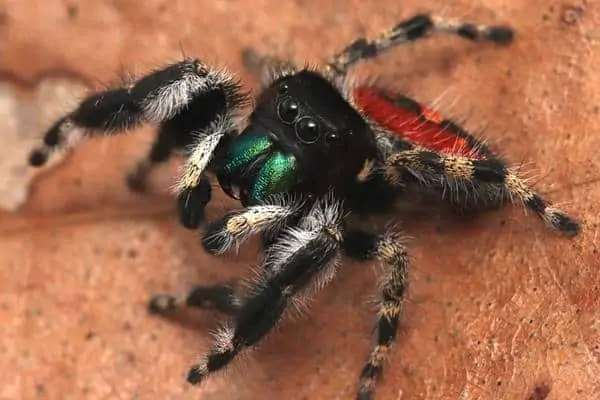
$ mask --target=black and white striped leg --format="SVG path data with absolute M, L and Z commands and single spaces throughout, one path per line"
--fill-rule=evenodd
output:
M 531 188 L 512 169 L 508 167 L 499 159 L 473 159 L 461 156 L 441 154 L 427 149 L 416 148 L 395 153 L 386 160 L 385 173 L 391 182 L 404 172 L 409 172 L 424 184 L 451 185 L 456 183 L 476 185 L 481 183 L 501 188 L 513 199 L 518 200 L 539 217 L 552 229 L 566 236 L 575 236 L 581 231 L 580 223 L 561 210 L 553 206 L 549 201 L 544 199 Z
M 342 51 L 332 57 L 329 63 L 330 68 L 338 73 L 343 74 L 352 66 L 363 60 L 373 58 L 399 45 L 427 37 L 437 33 L 454 34 L 469 40 L 478 41 L 489 41 L 504 44 L 512 42 L 514 34 L 512 28 L 505 26 L 487 26 L 458 20 L 454 20 L 427 14 L 421 14 L 401 22 L 374 39 L 360 38 L 356 40 Z
M 187 164 L 185 174 L 178 187 L 180 191 L 180 213 L 183 225 L 191 229 L 196 228 L 200 222 L 197 216 L 202 215 L 207 196 L 207 188 L 202 178 L 215 150 L 222 139 L 235 133 L 238 114 L 249 99 L 248 93 L 242 92 L 239 82 L 226 72 L 210 68 L 198 60 L 185 60 L 151 73 L 129 86 L 94 94 L 84 99 L 74 111 L 59 120 L 45 133 L 42 145 L 31 152 L 29 162 L 33 166 L 43 166 L 53 151 L 72 145 L 76 133 L 82 130 L 90 137 L 103 133 L 117 134 L 145 123 L 161 124 L 159 133 L 147 160 L 141 161 L 128 176 L 128 186 L 138 190 L 143 189 L 145 178 L 154 164 L 166 161 L 174 150 L 194 146 Z
M 224 368 L 241 352 L 257 344 L 280 320 L 295 294 L 309 286 L 322 285 L 330 279 L 339 259 L 342 214 L 340 204 L 333 202 L 318 202 L 300 222 L 298 226 L 290 227 L 268 251 L 263 265 L 256 280 L 242 299 L 230 326 L 222 329 L 217 335 L 216 342 L 211 352 L 200 362 L 190 369 L 187 380 L 192 384 L 199 384 L 209 375 Z
M 234 246 L 238 246 L 252 235 L 259 234 L 267 234 L 273 231 L 279 231 L 287 225 L 293 217 L 297 217 L 301 210 L 303 205 L 302 201 L 282 196 L 274 196 L 257 205 L 250 206 L 246 208 L 232 211 L 221 218 L 209 224 L 203 236 L 202 243 L 205 250 L 211 254 L 222 254 Z
M 56 121 L 44 134 L 42 144 L 30 153 L 29 163 L 33 166 L 43 166 L 52 152 L 73 143 L 72 137 L 79 128 L 85 131 L 85 135 L 92 136 L 100 134 L 116 134 L 146 123 L 161 123 L 169 120 L 184 112 L 191 102 L 200 98 L 205 98 L 205 105 L 216 112 L 211 117 L 211 121 L 234 113 L 246 100 L 246 94 L 242 93 L 238 82 L 227 73 L 209 68 L 199 60 L 186 60 L 170 65 L 163 69 L 155 71 L 130 85 L 93 94 L 84 99 L 74 111 Z M 220 105 L 216 111 L 215 104 Z
M 175 295 L 171 294 L 158 294 L 151 297 L 148 304 L 148 309 L 150 313 L 155 314 L 167 315 L 179 309 L 186 307 L 206 309 L 215 309 L 229 315 L 234 314 L 239 305 L 235 292 L 235 288 L 233 284 L 216 284 L 207 286 L 195 286 L 189 291 L 185 293 Z
M 171 156 L 176 153 L 188 156 L 200 132 L 206 132 L 213 122 L 225 112 L 236 111 L 237 107 L 232 108 L 224 102 L 223 91 L 214 90 L 204 93 L 195 95 L 182 112 L 177 113 L 174 117 L 160 123 L 156 137 L 147 156 L 138 162 L 133 170 L 127 174 L 127 183 L 130 189 L 140 192 L 144 191 L 147 178 L 153 168 L 168 161 Z
M 396 338 L 399 321 L 403 308 L 403 299 L 406 289 L 406 276 L 409 263 L 407 250 L 403 244 L 403 239 L 399 232 L 391 230 L 381 235 L 360 231 L 352 231 L 344 234 L 344 252 L 351 257 L 361 260 L 380 260 L 385 264 L 387 271 L 381 287 L 381 296 L 379 308 L 379 320 L 377 326 L 377 335 L 376 344 L 368 357 L 367 361 L 360 374 L 357 400 L 367 400 L 372 399 L 376 383 L 382 374 L 383 365 L 388 357 Z

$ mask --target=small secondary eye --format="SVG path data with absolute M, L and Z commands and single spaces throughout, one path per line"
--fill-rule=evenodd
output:
M 309 117 L 305 117 L 298 120 L 295 125 L 295 132 L 298 139 L 302 142 L 308 144 L 314 143 L 319 140 L 320 136 L 320 127 L 316 121 Z
M 299 105 L 291 99 L 284 99 L 278 106 L 278 116 L 282 121 L 290 124 L 294 122 L 299 113 Z
M 326 135 L 326 138 L 327 142 L 334 143 L 339 143 L 341 138 L 339 133 L 335 132 L 331 132 Z
M 344 142 L 344 138 L 352 137 L 353 135 L 353 131 L 351 130 L 341 132 L 337 131 L 331 131 L 326 134 L 325 139 L 328 143 L 335 144 L 339 144 Z
M 288 93 L 289 91 L 289 87 L 287 83 L 284 83 L 279 86 L 278 92 L 280 95 L 284 95 Z

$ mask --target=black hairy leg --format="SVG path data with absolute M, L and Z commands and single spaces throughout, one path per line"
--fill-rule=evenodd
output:
M 178 294 L 158 294 L 151 297 L 148 304 L 148 311 L 153 314 L 167 315 L 175 311 L 184 307 L 207 309 L 215 309 L 229 315 L 234 314 L 238 306 L 238 302 L 235 292 L 235 285 L 232 283 L 224 283 L 206 286 L 196 286 L 184 293 Z
M 166 162 L 175 152 L 187 156 L 192 150 L 199 133 L 205 132 L 211 128 L 211 123 L 222 118 L 226 118 L 228 114 L 236 113 L 238 106 L 235 102 L 227 101 L 226 91 L 219 88 L 214 89 L 194 94 L 192 100 L 179 112 L 172 117 L 160 123 L 156 137 L 146 158 L 138 161 L 134 169 L 127 176 L 127 183 L 130 189 L 137 191 L 144 191 L 147 177 L 154 166 Z
M 157 135 L 146 158 L 139 160 L 136 164 L 133 170 L 126 175 L 126 183 L 130 190 L 137 192 L 145 192 L 146 188 L 147 178 L 155 166 L 167 162 L 173 154 L 178 151 L 184 150 L 192 144 L 194 137 L 193 132 L 198 131 L 193 127 L 183 127 L 179 130 L 172 129 L 171 126 L 173 120 L 169 120 L 159 126 Z M 178 144 L 177 138 L 181 139 Z
M 204 248 L 209 254 L 219 255 L 234 247 L 238 247 L 251 236 L 257 234 L 268 234 L 272 232 L 279 232 L 285 229 L 287 223 L 300 212 L 302 203 L 282 196 L 275 196 L 261 204 L 242 209 L 231 211 L 224 216 L 208 224 L 203 235 L 202 242 Z M 167 314 L 182 307 L 209 308 L 215 308 L 227 314 L 232 314 L 239 306 L 239 300 L 234 291 L 236 286 L 231 284 L 218 284 L 210 286 L 197 286 L 188 292 L 181 294 L 157 294 L 150 299 L 148 307 L 151 313 L 160 314 Z
M 385 103 L 393 104 L 402 113 L 408 112 L 414 120 L 409 120 L 405 114 L 398 114 L 406 118 L 401 120 L 400 128 L 393 126 L 385 128 L 372 122 L 373 130 L 376 134 L 379 157 L 370 174 L 357 187 L 356 196 L 360 210 L 364 209 L 366 213 L 375 209 L 385 212 L 391 211 L 390 207 L 397 198 L 408 192 L 413 198 L 419 191 L 425 203 L 437 202 L 440 198 L 449 205 L 452 212 L 462 216 L 472 216 L 501 207 L 505 203 L 511 200 L 510 194 L 503 185 L 492 182 L 466 182 L 457 180 L 450 184 L 445 180 L 429 180 L 426 186 L 421 185 L 422 181 L 407 170 L 386 170 L 385 160 L 396 153 L 413 149 L 419 140 L 411 141 L 409 137 L 404 137 L 403 129 L 411 130 L 414 125 L 416 130 L 425 134 L 425 138 L 416 137 L 415 139 L 426 139 L 435 138 L 437 145 L 445 142 L 445 150 L 459 154 L 466 154 L 473 158 L 482 159 L 494 159 L 504 163 L 484 142 L 451 120 L 445 118 L 408 97 L 398 94 L 388 97 L 389 93 L 381 92 Z M 394 132 L 388 129 L 395 128 Z
M 196 228 L 200 222 L 198 218 L 210 195 L 202 179 L 202 175 L 221 139 L 236 132 L 235 121 L 241 110 L 248 102 L 248 94 L 242 91 L 237 80 L 224 71 L 213 69 L 196 59 L 178 62 L 144 76 L 130 85 L 93 94 L 84 99 L 77 108 L 54 123 L 44 135 L 42 145 L 30 153 L 29 164 L 38 167 L 44 165 L 52 152 L 73 144 L 75 132 L 81 130 L 89 137 L 105 134 L 119 134 L 144 124 L 159 124 L 159 132 L 147 158 L 139 162 L 134 170 L 127 175 L 128 185 L 135 190 L 143 190 L 145 179 L 153 165 L 166 161 L 174 151 L 181 150 L 191 153 L 192 173 L 189 166 L 181 185 L 180 204 L 187 205 L 180 212 L 183 225 L 189 228 Z
M 239 84 L 227 74 L 212 70 L 198 60 L 185 60 L 170 65 L 163 69 L 152 72 L 130 85 L 93 94 L 84 99 L 75 110 L 55 122 L 46 132 L 43 137 L 43 144 L 30 153 L 30 162 L 31 166 L 41 166 L 45 164 L 50 153 L 68 144 L 69 138 L 75 128 L 83 128 L 88 136 L 94 136 L 100 134 L 117 134 L 145 123 L 163 123 L 174 118 L 191 104 L 195 100 L 202 96 L 214 95 L 204 99 L 204 107 L 210 107 L 214 114 L 204 118 L 212 121 L 223 115 L 234 112 L 245 102 L 245 95 L 240 91 Z
M 344 74 L 348 68 L 361 61 L 367 59 L 374 58 L 396 46 L 427 37 L 433 34 L 440 33 L 453 34 L 472 41 L 489 41 L 501 44 L 507 44 L 512 42 L 514 34 L 512 28 L 505 26 L 488 26 L 426 14 L 420 14 L 400 22 L 392 28 L 374 38 L 359 38 L 331 58 L 328 65 L 335 73 Z
M 397 201 L 405 192 L 399 185 L 393 185 L 387 180 L 385 176 L 378 171 L 374 171 L 365 179 L 350 186 L 347 192 L 347 202 L 353 213 L 366 215 L 369 214 L 385 214 L 393 211 Z
M 407 284 L 407 271 L 409 263 L 407 251 L 403 243 L 403 239 L 399 232 L 392 229 L 381 235 L 363 231 L 349 231 L 344 234 L 343 249 L 345 254 L 360 261 L 375 260 L 382 261 L 387 271 L 381 287 L 381 296 L 379 306 L 379 320 L 377 324 L 377 334 L 376 343 L 368 358 L 366 363 L 360 374 L 357 400 L 364 400 L 372 399 L 376 382 L 382 374 L 383 365 L 388 357 L 396 338 L 400 318 L 403 308 L 403 301 Z
M 417 147 L 407 150 L 399 151 L 389 156 L 385 163 L 384 172 L 391 183 L 397 182 L 399 177 L 409 173 L 424 185 L 443 186 L 451 190 L 462 185 L 488 185 L 495 190 L 504 190 L 512 200 L 520 201 L 523 205 L 532 211 L 551 228 L 566 236 L 576 236 L 580 230 L 580 223 L 539 195 L 520 178 L 514 170 L 505 165 L 503 161 L 494 158 L 482 159 L 475 159 L 463 156 L 441 154 L 431 150 Z
M 288 306 L 293 303 L 294 296 L 300 292 L 324 286 L 333 277 L 339 258 L 341 238 L 341 228 L 342 210 L 338 203 L 330 201 L 317 201 L 306 213 L 297 225 L 288 227 L 273 245 L 267 249 L 265 259 L 257 276 L 244 295 L 240 297 L 239 306 L 231 322 L 217 334 L 215 345 L 212 350 L 202 361 L 191 368 L 188 375 L 188 383 L 200 384 L 208 375 L 224 368 L 240 353 L 246 349 L 256 345 L 281 319 Z
M 146 190 L 147 178 L 155 166 L 167 162 L 175 150 L 175 146 L 168 132 L 161 126 L 148 154 L 146 158 L 139 160 L 131 171 L 126 174 L 126 182 L 129 189 L 135 192 L 145 192 Z
M 272 197 L 270 202 L 266 201 L 262 204 L 231 211 L 224 216 L 208 224 L 203 235 L 202 242 L 204 248 L 209 254 L 220 255 L 233 247 L 237 247 L 251 236 L 257 234 L 268 234 L 272 232 L 280 232 L 291 218 L 295 217 L 301 209 L 301 203 L 288 200 L 283 197 Z M 239 306 L 239 300 L 234 292 L 234 284 L 219 284 L 210 286 L 197 286 L 188 292 L 176 295 L 168 294 L 159 294 L 151 297 L 148 307 L 151 313 L 166 314 L 182 307 L 215 308 L 227 314 L 232 314 Z

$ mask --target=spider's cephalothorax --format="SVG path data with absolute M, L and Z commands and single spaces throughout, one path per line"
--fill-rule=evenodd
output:
M 250 117 L 248 127 L 228 144 L 216 159 L 215 168 L 220 184 L 230 193 L 229 186 L 236 185 L 243 205 L 255 204 L 274 194 L 287 193 L 320 197 L 332 190 L 342 196 L 346 186 L 352 182 L 368 160 L 374 159 L 376 154 L 375 138 L 368 124 L 325 77 L 312 70 L 302 70 L 277 80 L 262 92 Z
M 300 69 L 290 63 L 245 52 L 247 66 L 268 78 L 247 119 L 242 112 L 250 97 L 228 73 L 212 69 L 197 60 L 186 60 L 156 71 L 127 87 L 114 89 L 87 97 L 73 112 L 57 121 L 44 135 L 44 144 L 30 154 L 30 165 L 43 165 L 53 150 L 73 144 L 73 127 L 85 128 L 89 132 L 119 132 L 142 123 L 158 123 L 158 135 L 147 159 L 140 162 L 127 179 L 131 189 L 140 190 L 152 166 L 167 160 L 174 151 L 184 151 L 187 157 L 183 175 L 177 185 L 181 224 L 194 230 L 202 223 L 206 204 L 212 199 L 208 175 L 214 175 L 228 195 L 239 198 L 244 206 L 205 226 L 202 244 L 211 254 L 221 254 L 257 232 L 265 236 L 265 259 L 251 286 L 242 291 L 229 285 L 198 286 L 181 296 L 155 295 L 149 303 L 150 311 L 165 314 L 181 306 L 214 307 L 228 314 L 232 321 L 218 333 L 214 349 L 188 372 L 188 382 L 195 384 L 228 365 L 239 353 L 257 344 L 278 322 L 296 298 L 325 285 L 335 274 L 341 254 L 363 260 L 378 259 L 388 270 L 381 286 L 376 342 L 359 377 L 358 399 L 369 399 L 395 339 L 405 293 L 408 258 L 401 234 L 392 228 L 380 234 L 353 228 L 349 213 L 374 213 L 387 209 L 415 185 L 431 190 L 463 211 L 479 211 L 497 206 L 509 200 L 522 203 L 554 230 L 570 237 L 579 233 L 580 224 L 539 195 L 483 143 L 456 124 L 407 97 L 373 85 L 353 86 L 346 78 L 349 67 L 364 59 L 371 58 L 393 47 L 438 32 L 453 33 L 467 39 L 509 43 L 513 36 L 511 28 L 483 26 L 421 14 L 402 22 L 376 39 L 358 39 L 328 61 L 323 68 Z M 266 66 L 271 72 L 263 75 Z

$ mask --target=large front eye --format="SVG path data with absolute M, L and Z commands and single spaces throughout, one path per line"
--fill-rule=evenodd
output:
M 279 117 L 283 122 L 291 124 L 295 120 L 299 113 L 299 105 L 293 100 L 288 98 L 279 103 L 277 111 Z
M 314 143 L 319 140 L 320 136 L 320 130 L 319 126 L 315 120 L 310 117 L 303 117 L 296 122 L 295 127 L 295 132 L 298 139 L 302 142 L 308 144 Z

